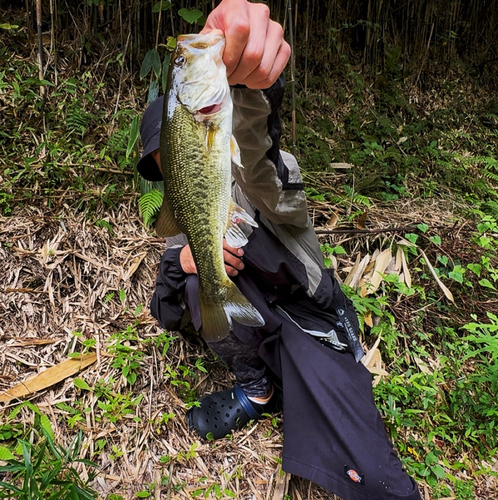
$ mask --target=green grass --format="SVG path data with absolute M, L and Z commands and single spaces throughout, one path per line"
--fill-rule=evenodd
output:
M 24 500 L 54 499 L 71 500 L 92 500 L 98 497 L 97 492 L 91 488 L 90 484 L 96 476 L 98 469 L 97 464 L 85 459 L 80 458 L 82 438 L 82 432 L 77 433 L 67 447 L 56 443 L 50 422 L 47 416 L 39 411 L 37 407 L 30 403 L 23 403 L 15 408 L 10 414 L 6 424 L 0 426 L 0 459 L 6 464 L 0 466 L 0 474 L 3 474 L 4 480 L 0 481 L 0 498 L 4 498 Z M 15 421 L 17 414 L 24 409 L 32 413 L 32 423 L 21 428 Z M 89 477 L 85 480 L 81 479 L 80 472 L 74 467 L 79 464 L 85 464 L 90 472 Z M 4 439 L 8 446 L 3 444 Z

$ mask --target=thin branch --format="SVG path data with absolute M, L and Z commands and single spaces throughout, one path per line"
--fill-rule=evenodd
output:
M 407 226 L 394 227 L 374 229 L 332 229 L 328 230 L 322 229 L 316 229 L 314 234 L 360 234 L 367 235 L 384 233 L 395 232 L 420 231 L 416 225 L 411 225 Z M 456 230 L 457 229 L 454 225 L 450 227 L 446 226 L 432 226 L 428 229 L 447 231 L 447 232 Z M 467 232 L 471 232 L 476 230 L 469 227 L 464 230 Z M 458 233 L 464 231 L 463 227 L 465 223 L 458 229 Z
M 316 229 L 314 234 L 366 234 L 364 235 L 375 234 L 393 232 L 402 232 L 418 230 L 416 226 L 403 226 L 401 227 L 397 227 L 377 229 L 333 229 L 329 230 L 321 229 Z

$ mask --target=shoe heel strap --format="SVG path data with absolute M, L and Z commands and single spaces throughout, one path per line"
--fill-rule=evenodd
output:
M 260 419 L 261 415 L 254 407 L 249 400 L 244 392 L 238 385 L 234 387 L 235 394 L 241 405 L 244 410 L 251 419 Z

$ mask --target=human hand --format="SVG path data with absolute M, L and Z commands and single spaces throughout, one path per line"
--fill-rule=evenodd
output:
M 236 276 L 239 270 L 243 270 L 244 265 L 241 259 L 244 252 L 241 248 L 235 248 L 228 245 L 224 239 L 223 241 L 223 252 L 226 272 L 230 276 Z M 180 252 L 180 264 L 184 272 L 188 274 L 196 274 L 197 271 L 189 245 L 185 245 Z
M 227 73 L 229 84 L 243 84 L 250 88 L 259 89 L 269 88 L 277 79 L 284 69 L 290 56 L 290 47 L 284 39 L 282 26 L 269 18 L 269 8 L 263 3 L 250 3 L 246 0 L 222 0 L 220 4 L 211 12 L 201 33 L 207 32 L 213 29 L 221 29 L 224 33 L 226 42 L 223 60 L 227 68 Z

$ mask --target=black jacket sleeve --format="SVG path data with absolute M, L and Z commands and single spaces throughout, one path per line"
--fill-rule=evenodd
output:
M 177 330 L 181 328 L 186 311 L 186 307 L 183 301 L 187 275 L 181 268 L 179 257 L 182 246 L 175 246 L 166 249 L 161 258 L 158 275 L 156 279 L 156 286 L 155 291 L 152 297 L 150 307 L 152 315 L 157 319 L 162 328 L 172 330 Z

